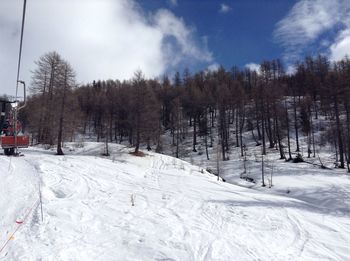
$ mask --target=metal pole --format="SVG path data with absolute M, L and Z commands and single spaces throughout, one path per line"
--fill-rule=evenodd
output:
M 22 21 L 21 30 L 20 45 L 19 49 L 18 64 L 17 72 L 16 87 L 16 97 L 15 95 L 16 106 L 14 114 L 14 128 L 15 152 L 16 156 L 18 154 L 17 137 L 17 124 L 18 104 L 18 86 L 19 82 L 22 82 L 19 79 L 21 62 L 22 48 L 23 44 L 24 26 L 25 22 L 26 4 L 26 0 L 24 0 L 23 5 Z
M 39 198 L 40 202 L 41 214 L 41 219 L 43 223 L 43 215 L 42 200 L 41 187 L 40 180 L 39 183 Z
M 21 61 L 22 49 L 23 42 L 24 28 L 25 21 L 26 5 L 26 0 L 24 0 L 23 5 L 22 21 L 21 32 L 20 44 L 18 60 L 17 76 L 16 83 L 16 100 L 17 100 L 19 76 L 20 72 Z

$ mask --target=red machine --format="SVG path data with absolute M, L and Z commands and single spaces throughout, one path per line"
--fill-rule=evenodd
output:
M 26 97 L 25 84 L 23 81 L 19 81 L 24 85 L 24 104 L 21 106 L 18 105 L 18 101 L 11 102 L 6 100 L 0 100 L 2 111 L 1 109 L 0 126 L 0 143 L 5 155 L 17 155 L 19 154 L 17 150 L 19 148 L 27 148 L 29 145 L 29 135 L 24 135 L 22 131 L 22 127 L 21 123 L 17 119 L 18 111 L 23 108 L 26 104 Z M 13 103 L 17 103 L 15 107 L 9 110 L 8 105 Z M 10 111 L 7 113 L 5 112 Z
M 2 149 L 4 149 L 4 154 L 7 155 L 13 155 L 18 154 L 17 149 L 18 148 L 27 148 L 29 145 L 29 136 L 27 135 L 23 135 L 22 131 L 22 127 L 19 121 L 14 122 L 13 117 L 9 117 L 3 125 L 1 133 L 0 141 Z

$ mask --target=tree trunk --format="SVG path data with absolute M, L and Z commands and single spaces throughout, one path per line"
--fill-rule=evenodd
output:
M 337 95 L 335 95 L 334 98 L 334 107 L 336 119 L 337 137 L 338 141 L 339 151 L 340 168 L 345 168 L 344 161 L 344 151 L 342 135 L 341 128 L 339 110 L 339 108 Z
M 289 157 L 288 160 L 291 160 L 292 158 L 290 142 L 290 130 L 289 119 L 288 108 L 286 100 L 285 99 L 285 104 L 286 120 L 287 135 L 287 139 L 288 153 Z
M 67 68 L 65 71 L 65 79 L 63 90 L 63 94 L 62 98 L 60 114 L 59 121 L 58 137 L 57 144 L 57 155 L 64 155 L 62 148 L 63 124 L 64 115 L 65 103 L 66 98 L 67 82 Z
M 273 148 L 274 147 L 274 143 L 272 129 L 271 119 L 270 112 L 270 106 L 269 101 L 266 106 L 267 110 L 267 120 L 266 118 L 267 124 L 267 134 L 269 141 L 269 148 Z
M 279 126 L 279 122 L 277 114 L 276 104 L 274 104 L 275 123 L 276 127 L 276 133 L 278 146 L 280 155 L 280 159 L 285 159 L 285 157 L 283 147 L 282 145 L 280 131 Z
M 296 145 L 297 145 L 296 152 L 299 152 L 300 151 L 299 140 L 298 129 L 298 125 L 297 110 L 296 97 L 297 96 L 293 95 L 293 101 L 294 117 L 294 125 L 295 129 Z
M 208 129 L 207 114 L 207 110 L 205 110 L 205 134 L 204 133 L 205 137 L 205 148 L 207 160 L 209 160 L 208 144 Z
M 235 112 L 236 116 L 234 117 L 236 118 L 235 125 L 235 129 L 236 143 L 236 147 L 239 147 L 240 146 L 239 139 L 239 120 L 238 109 L 236 109 Z
M 193 152 L 197 152 L 196 148 L 197 140 L 196 141 L 197 135 L 197 119 L 196 114 L 193 118 Z
M 349 105 L 347 100 L 345 103 L 346 114 L 347 122 L 347 153 L 347 165 L 348 171 L 350 174 L 350 110 Z
M 258 140 L 261 140 L 262 138 L 260 130 L 259 116 L 258 109 L 258 103 L 256 98 L 255 105 L 255 113 L 256 121 L 256 125 L 258 136 Z
M 265 124 L 264 111 L 263 100 L 262 102 L 261 110 L 261 114 L 262 130 L 262 154 L 265 155 L 266 155 L 266 149 L 265 132 Z

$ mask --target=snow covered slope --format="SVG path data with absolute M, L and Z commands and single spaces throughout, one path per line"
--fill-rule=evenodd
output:
M 276 195 L 218 181 L 202 169 L 171 157 L 147 152 L 146 157 L 136 157 L 129 154 L 130 149 L 113 144 L 111 156 L 107 158 L 99 157 L 103 144 L 87 143 L 81 148 L 76 148 L 65 156 L 55 156 L 54 152 L 36 148 L 25 150 L 25 157 L 12 158 L 0 156 L 0 240 L 1 248 L 13 233 L 17 231 L 0 253 L 0 260 L 271 260 L 350 260 L 350 213 L 348 208 L 340 206 L 332 210 L 327 204 L 319 205 L 285 195 Z M 39 183 L 41 183 L 44 219 L 41 221 L 38 193 Z M 343 202 L 349 201 L 350 190 L 344 187 Z M 308 184 L 305 188 L 309 194 L 314 193 Z M 297 183 L 298 188 L 303 189 L 302 184 Z M 23 225 L 15 222 L 24 221 Z

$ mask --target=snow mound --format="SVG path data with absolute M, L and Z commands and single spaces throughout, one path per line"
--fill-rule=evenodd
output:
M 0 186 L 1 247 L 6 241 L 13 230 L 21 226 L 0 254 L 0 260 L 347 260 L 350 252 L 350 214 L 346 211 L 331 211 L 323 205 L 318 206 L 302 200 L 276 195 L 221 182 L 201 168 L 171 157 L 146 151 L 144 157 L 138 157 L 128 154 L 132 150 L 123 146 L 111 145 L 109 158 L 100 156 L 103 151 L 103 144 L 95 143 L 86 143 L 78 145 L 72 143 L 67 156 L 55 156 L 53 151 L 37 148 L 27 149 L 24 157 L 12 158 L 0 156 L 1 181 Z M 15 222 L 22 213 L 37 201 L 39 184 L 41 184 L 43 212 L 42 222 L 38 203 L 22 225 Z

